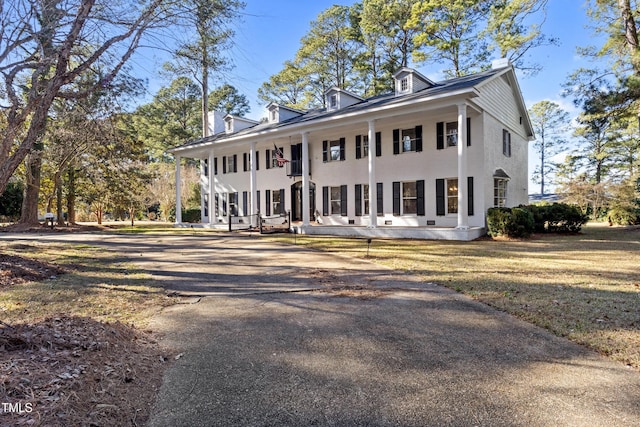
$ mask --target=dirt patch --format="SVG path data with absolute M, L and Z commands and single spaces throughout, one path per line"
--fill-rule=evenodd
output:
M 30 224 L 14 223 L 0 228 L 0 232 L 21 233 L 54 233 L 61 232 L 65 233 L 74 232 L 88 232 L 103 231 L 109 228 L 101 225 L 91 225 L 71 224 L 59 225 L 55 224 L 53 228 L 48 225 L 36 223 Z
M 3 410 L 0 414 L 0 425 L 55 426 L 81 425 L 86 426 L 113 425 L 143 425 L 146 421 L 160 385 L 167 358 L 162 355 L 157 345 L 148 334 L 119 323 L 111 324 L 80 317 L 49 318 L 35 324 L 3 325 L 0 330 L 0 401 L 13 405 L 13 411 Z M 15 413 L 18 408 L 23 413 Z
M 346 297 L 364 300 L 368 300 L 381 297 L 389 293 L 392 290 L 383 290 L 377 289 L 367 280 L 364 282 L 352 282 L 348 280 L 344 280 L 334 273 L 324 269 L 318 269 L 311 271 L 309 275 L 319 283 L 321 287 L 321 292 L 328 293 L 337 297 Z

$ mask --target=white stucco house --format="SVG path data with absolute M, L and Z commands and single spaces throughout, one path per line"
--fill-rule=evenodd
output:
M 484 235 L 487 209 L 494 206 L 516 206 L 528 202 L 528 142 L 533 139 L 533 131 L 514 70 L 507 61 L 497 60 L 489 71 L 435 83 L 412 69 L 404 68 L 395 73 L 395 93 L 365 99 L 336 87 L 326 91 L 326 109 L 299 111 L 272 103 L 268 107 L 268 120 L 261 123 L 234 116 L 211 113 L 211 136 L 188 142 L 169 151 L 176 157 L 176 180 L 180 183 L 180 158 L 200 158 L 202 175 L 202 226 L 227 228 L 230 214 L 253 218 L 259 213 L 265 217 L 290 210 L 293 226 L 298 233 L 464 240 L 470 240 Z M 178 186 L 176 225 L 181 225 L 180 184 Z M 287 161 L 278 163 L 280 153 Z

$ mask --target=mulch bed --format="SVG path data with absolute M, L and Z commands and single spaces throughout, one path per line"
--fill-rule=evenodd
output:
M 34 319 L 32 323 L 9 325 L 3 322 L 0 311 L 0 425 L 25 426 L 132 426 L 145 425 L 162 380 L 162 374 L 167 365 L 167 360 L 150 334 L 120 323 L 108 324 L 88 318 L 63 316 L 44 319 Z M 53 264 L 15 255 L 0 254 L 0 290 L 30 282 L 52 279 L 66 271 Z

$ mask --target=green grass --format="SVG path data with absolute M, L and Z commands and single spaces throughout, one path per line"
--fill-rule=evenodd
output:
M 481 240 L 466 242 L 373 239 L 369 252 L 369 259 L 385 266 L 419 275 L 423 281 L 440 284 L 549 330 L 555 334 L 592 348 L 616 360 L 640 369 L 640 227 L 610 227 L 600 224 L 590 224 L 578 235 L 546 235 L 527 240 Z M 367 257 L 367 239 L 308 236 L 297 236 L 294 243 L 316 249 L 361 258 Z M 294 244 L 292 236 L 279 236 L 272 239 Z

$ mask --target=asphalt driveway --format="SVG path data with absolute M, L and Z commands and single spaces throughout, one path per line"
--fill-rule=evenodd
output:
M 267 242 L 257 237 L 240 237 L 231 235 L 197 236 L 108 236 L 86 234 L 48 237 L 44 238 L 89 241 L 116 252 L 145 268 L 170 292 L 182 295 L 187 303 L 169 307 L 153 320 L 152 327 L 172 353 L 182 355 L 167 372 L 149 426 L 608 426 L 640 426 L 640 373 L 447 289 L 362 261 Z

